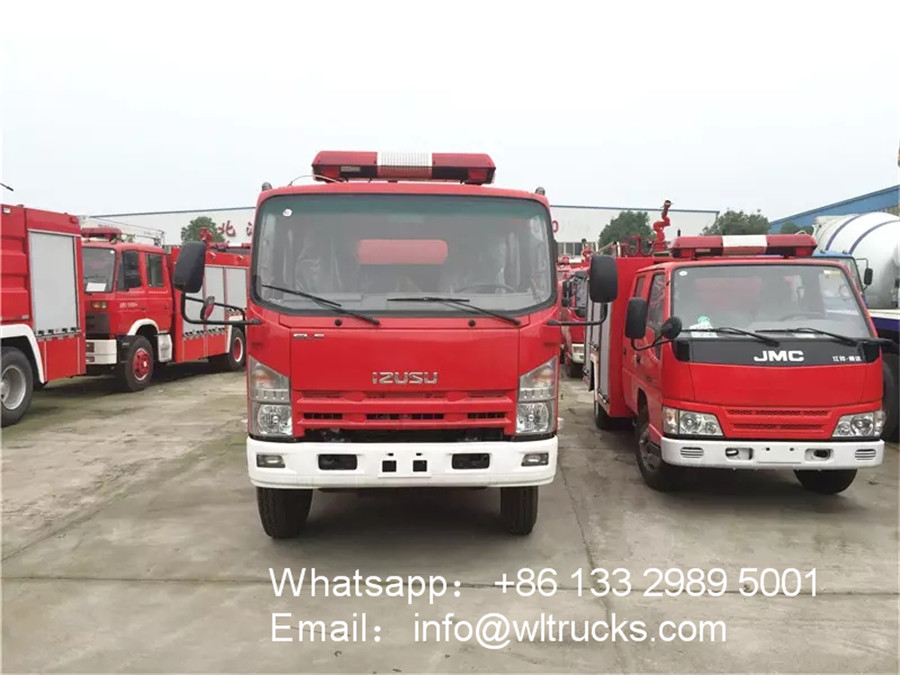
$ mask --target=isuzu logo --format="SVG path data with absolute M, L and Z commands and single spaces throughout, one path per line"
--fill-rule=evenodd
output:
M 414 371 L 405 371 L 401 372 L 391 371 L 377 371 L 372 373 L 373 384 L 378 384 L 419 385 L 426 384 L 433 385 L 437 383 L 438 379 L 438 372 Z
M 761 355 L 754 356 L 753 360 L 756 362 L 800 362 L 804 361 L 804 353 L 799 350 L 764 350 Z

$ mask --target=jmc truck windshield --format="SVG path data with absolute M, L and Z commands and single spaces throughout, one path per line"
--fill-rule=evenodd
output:
M 511 198 L 390 194 L 386 195 L 281 195 L 266 200 L 259 209 L 252 287 L 253 301 L 284 314 L 312 314 L 330 311 L 320 303 L 288 291 L 311 294 L 351 310 L 382 315 L 434 314 L 460 312 L 459 304 L 415 302 L 415 298 L 431 297 L 450 298 L 507 314 L 523 314 L 553 302 L 555 261 L 551 249 L 551 222 L 546 208 L 536 201 Z
M 863 309 L 854 291 L 854 283 L 842 268 L 833 265 L 768 264 L 688 266 L 672 270 L 672 314 L 682 320 L 684 330 L 702 331 L 706 329 L 725 326 L 744 330 L 770 333 L 782 330 L 788 332 L 797 327 L 807 327 L 839 334 L 847 337 L 864 339 L 872 337 Z

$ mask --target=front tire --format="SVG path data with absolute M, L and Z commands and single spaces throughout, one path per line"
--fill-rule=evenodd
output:
M 513 534 L 522 535 L 527 535 L 531 533 L 536 522 L 538 513 L 539 490 L 538 486 L 515 487 L 501 488 L 501 514 L 508 531 Z
M 612 430 L 615 424 L 614 419 L 609 416 L 598 400 L 594 397 L 593 406 L 593 418 L 596 427 L 601 430 Z
M 34 385 L 34 374 L 30 362 L 23 352 L 17 348 L 4 346 L 0 352 L 0 370 L 3 374 L 0 378 L 0 400 L 2 400 L 2 427 L 10 426 L 19 422 L 30 407 Z
M 583 375 L 583 369 L 582 364 L 575 363 L 571 358 L 571 357 L 567 355 L 566 362 L 566 372 L 568 377 L 574 379 L 580 379 Z
M 153 375 L 155 361 L 152 346 L 147 338 L 139 335 L 134 338 L 127 349 L 123 362 L 117 365 L 117 371 L 116 375 L 120 388 L 128 392 L 138 392 L 149 386 Z
M 685 471 L 683 467 L 672 465 L 664 461 L 661 455 L 661 450 L 650 441 L 650 427 L 648 410 L 645 405 L 640 407 L 636 429 L 636 441 L 635 450 L 638 467 L 645 483 L 652 489 L 662 492 L 669 492 L 682 488 L 684 481 Z
M 796 470 L 795 475 L 804 488 L 815 493 L 826 495 L 834 495 L 846 490 L 853 482 L 857 474 L 857 470 L 851 469 L 849 470 Z
M 268 536 L 274 539 L 284 539 L 297 537 L 302 531 L 307 521 L 310 510 L 312 498 L 312 490 L 294 489 L 275 489 L 257 487 L 257 500 L 260 519 L 264 530 Z

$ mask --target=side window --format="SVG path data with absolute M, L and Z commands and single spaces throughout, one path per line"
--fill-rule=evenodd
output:
M 139 252 L 131 250 L 127 250 L 122 252 L 120 261 L 117 285 L 117 290 L 127 290 L 131 288 L 137 288 L 142 285 Z
M 661 273 L 657 273 L 653 277 L 650 288 L 647 326 L 656 332 L 660 328 L 663 322 L 664 313 L 665 275 Z
M 160 254 L 147 254 L 146 258 L 147 264 L 147 276 L 148 286 L 152 288 L 159 288 L 164 286 L 163 263 L 163 256 Z
M 635 286 L 634 292 L 632 297 L 645 297 L 646 276 L 641 276 L 637 278 Z

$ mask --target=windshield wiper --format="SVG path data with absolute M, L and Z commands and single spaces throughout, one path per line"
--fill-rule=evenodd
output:
M 830 337 L 848 346 L 857 346 L 862 340 L 810 327 L 800 327 L 796 328 L 768 329 L 758 331 L 761 333 L 777 333 L 781 332 L 790 333 L 806 333 L 822 335 Z
M 517 318 L 499 313 L 471 304 L 468 298 L 453 298 L 434 296 L 412 296 L 414 297 L 394 298 L 387 298 L 389 302 L 393 301 L 400 302 L 414 302 L 441 303 L 468 309 L 504 320 L 516 325 L 520 325 L 521 321 Z
M 376 325 L 380 325 L 380 321 L 377 318 L 351 310 L 343 308 L 340 303 L 318 296 L 304 292 L 266 284 L 259 282 L 261 287 L 309 299 L 324 307 L 332 308 L 339 313 L 355 317 Z
M 777 346 L 781 343 L 773 338 L 768 337 L 759 333 L 731 327 L 714 327 L 716 328 L 687 329 L 691 332 L 719 332 L 729 334 L 744 335 L 755 339 L 772 346 Z

